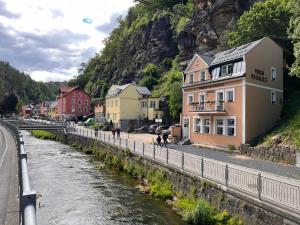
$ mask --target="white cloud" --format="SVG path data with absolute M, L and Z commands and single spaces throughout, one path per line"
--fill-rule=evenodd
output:
M 50 54 L 45 59 L 39 60 L 33 56 L 26 59 L 23 57 L 13 57 L 13 52 L 9 55 L 8 51 L 0 51 L 0 59 L 8 59 L 16 68 L 29 72 L 33 79 L 45 81 L 51 79 L 63 80 L 71 76 L 70 71 L 74 71 L 74 67 L 79 66 L 80 62 L 85 60 L 103 48 L 103 40 L 107 35 L 96 30 L 97 26 L 107 24 L 114 15 L 121 14 L 134 4 L 133 0 L 75 0 L 28 0 L 24 1 L 16 0 L 0 0 L 5 6 L 5 12 L 6 16 L 0 12 L 0 19 L 2 24 L 2 28 L 6 29 L 5 37 L 13 40 L 4 40 L 0 41 L 0 50 L 3 48 L 19 51 L 19 54 L 26 56 L 31 51 L 34 53 L 38 52 L 40 57 L 45 57 L 45 53 Z M 86 24 L 81 21 L 85 16 L 93 20 L 93 24 Z M 67 38 L 68 31 L 73 38 Z M 68 71 L 69 74 L 65 74 L 60 71 Z M 35 63 L 35 60 L 42 61 L 42 63 Z M 60 61 L 55 62 L 55 59 Z M 47 38 L 48 34 L 50 38 Z

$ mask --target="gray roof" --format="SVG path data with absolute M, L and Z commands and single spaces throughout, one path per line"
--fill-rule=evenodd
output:
M 252 49 L 259 43 L 264 39 L 264 38 L 253 42 L 242 45 L 235 48 L 230 49 L 216 54 L 214 57 L 213 61 L 210 64 L 210 66 L 221 64 L 225 62 L 236 60 L 241 58 L 248 52 Z
M 142 95 L 151 95 L 151 93 L 147 87 L 137 87 L 137 89 L 136 89 L 139 94 Z
M 49 107 L 54 101 L 46 101 L 44 102 L 45 106 L 45 107 Z
M 198 55 L 208 64 L 206 65 L 210 65 L 214 59 L 214 57 L 213 56 L 205 55 Z
M 49 108 L 56 108 L 57 106 L 57 101 L 53 101 L 50 105 Z
M 106 96 L 107 97 L 116 96 L 118 95 L 131 84 L 129 83 L 130 84 L 120 85 L 112 85 L 112 86 L 109 90 Z

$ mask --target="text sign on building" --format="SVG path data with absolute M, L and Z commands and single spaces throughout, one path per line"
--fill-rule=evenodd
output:
M 264 82 L 267 82 L 268 81 L 267 77 L 264 76 L 264 71 L 258 70 L 260 69 L 255 69 L 254 72 L 254 74 L 251 74 L 251 77 L 252 79 Z

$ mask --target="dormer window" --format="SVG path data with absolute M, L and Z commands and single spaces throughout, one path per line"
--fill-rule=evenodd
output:
M 221 68 L 221 76 L 225 76 L 230 75 L 233 73 L 233 64 L 225 64 L 227 65 L 223 65 Z
M 201 71 L 200 72 L 200 80 L 201 82 L 205 81 L 205 71 L 203 70 Z
M 189 74 L 189 81 L 188 79 L 189 84 L 193 83 L 194 81 L 194 74 Z

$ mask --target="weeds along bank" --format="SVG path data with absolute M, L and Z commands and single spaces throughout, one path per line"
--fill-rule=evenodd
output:
M 141 181 L 140 190 L 150 194 L 155 197 L 163 199 L 169 205 L 186 220 L 192 224 L 203 224 L 207 225 L 214 224 L 229 224 L 233 225 L 242 224 L 248 225 L 259 224 L 293 224 L 286 220 L 281 216 L 276 214 L 269 210 L 258 205 L 253 201 L 225 192 L 219 186 L 209 182 L 167 167 L 151 160 L 133 154 L 127 149 L 121 149 L 92 139 L 71 134 L 65 135 L 61 132 L 57 132 L 57 139 L 87 154 L 93 155 L 97 159 L 102 161 L 107 165 L 116 168 L 125 172 L 131 176 L 135 177 Z

